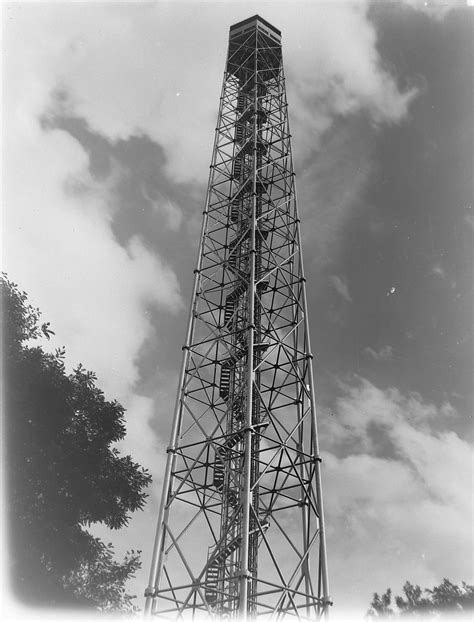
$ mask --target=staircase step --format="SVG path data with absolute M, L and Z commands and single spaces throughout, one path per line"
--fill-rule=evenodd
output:
M 238 118 L 237 123 L 247 123 L 255 114 L 255 109 L 253 105 L 249 105 L 246 109 L 242 108 L 243 111 L 240 117 Z M 261 124 L 265 124 L 267 120 L 267 114 L 263 109 L 257 110 L 258 119 Z M 240 112 L 239 108 L 236 109 Z
M 229 439 L 228 438 L 224 444 L 225 449 L 230 449 L 236 445 L 241 441 L 242 441 L 244 437 L 244 433 L 245 432 L 241 431 L 240 432 L 233 434 Z
M 228 295 L 226 300 L 230 299 L 231 300 L 235 301 L 244 293 L 248 286 L 248 283 L 244 280 L 240 280 L 236 288 Z
M 223 489 L 225 477 L 224 469 L 224 465 L 221 461 L 217 459 L 214 463 L 213 485 L 215 486 L 218 491 L 220 491 Z
M 241 207 L 241 203 L 240 199 L 234 199 L 232 202 L 230 210 L 230 217 L 233 222 L 237 221 L 238 219 Z
M 228 543 L 217 553 L 215 559 L 218 561 L 222 561 L 228 557 L 236 550 L 239 548 L 241 541 L 241 537 L 239 536 Z
M 225 303 L 224 314 L 224 325 L 228 328 L 230 327 L 234 313 L 235 308 L 234 301 L 228 298 L 227 298 Z
M 231 370 L 231 366 L 227 360 L 221 364 L 220 380 L 219 387 L 219 394 L 221 398 L 225 399 L 229 394 L 230 388 Z
M 245 93 L 241 93 L 238 95 L 237 104 L 237 109 L 239 112 L 243 111 L 246 105 L 247 97 Z

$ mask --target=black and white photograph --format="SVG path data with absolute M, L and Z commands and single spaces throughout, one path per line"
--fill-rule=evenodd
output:
M 1 387 L 2 409 L 2 558 L 0 607 L 2 620 L 66 621 L 149 620 L 232 622 L 472 621 L 474 613 L 473 538 L 473 458 L 474 0 L 191 0 L 111 1 L 2 2 L 2 162 Z

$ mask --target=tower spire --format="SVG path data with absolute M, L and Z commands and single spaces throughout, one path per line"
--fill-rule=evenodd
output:
M 327 612 L 329 600 L 321 476 L 308 316 L 282 57 L 281 32 L 257 15 L 231 26 L 190 312 L 154 546 L 149 582 L 146 592 L 146 612 L 170 619 L 183 616 L 247 618 L 275 614 L 315 619 Z

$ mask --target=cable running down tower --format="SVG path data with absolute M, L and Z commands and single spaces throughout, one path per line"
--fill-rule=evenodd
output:
M 280 32 L 257 15 L 231 27 L 190 313 L 166 469 L 149 582 L 146 592 L 146 613 L 167 619 L 197 617 L 245 619 L 253 617 L 318 619 L 329 607 L 325 537 L 314 389 L 307 306 L 288 119 Z

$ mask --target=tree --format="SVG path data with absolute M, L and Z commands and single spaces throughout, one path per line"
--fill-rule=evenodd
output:
M 87 531 L 86 527 L 99 521 L 116 530 L 127 524 L 131 512 L 143 508 L 146 497 L 144 490 L 152 479 L 148 472 L 128 456 L 121 456 L 113 444 L 125 437 L 124 410 L 120 403 L 107 401 L 96 383 L 95 375 L 80 365 L 68 375 L 65 369 L 63 348 L 52 354 L 44 351 L 37 341 L 42 337 L 50 338 L 52 332 L 48 323 L 40 324 L 40 312 L 28 304 L 26 295 L 3 275 L 1 285 L 4 360 L 3 364 L 7 477 L 7 521 L 9 532 L 12 589 L 21 600 L 32 605 L 79 605 L 109 610 L 132 609 L 131 597 L 125 593 L 124 583 L 140 567 L 139 552 L 130 552 L 122 563 L 114 561 L 112 549 Z
M 371 605 L 371 610 L 369 610 L 369 615 L 377 617 L 388 617 L 392 615 L 393 611 L 390 606 L 391 604 L 391 590 L 389 587 L 386 592 L 380 596 L 376 593 L 374 593 L 373 598 Z
M 401 613 L 413 614 L 414 612 L 426 614 L 432 609 L 432 603 L 430 599 L 422 597 L 422 589 L 417 585 L 413 585 L 407 581 L 403 588 L 404 593 L 406 597 L 406 600 L 399 596 L 395 597 L 395 602 Z
M 474 609 L 474 586 L 470 585 L 463 581 L 460 587 L 452 584 L 446 577 L 439 586 L 435 586 L 432 590 L 426 590 L 431 596 L 431 601 L 437 610 L 446 611 L 451 611 L 455 610 L 462 611 L 470 611 Z
M 395 603 L 399 612 L 395 613 L 390 607 L 391 603 L 391 591 L 389 588 L 381 597 L 375 592 L 368 613 L 368 617 L 393 618 L 409 615 L 413 617 L 426 617 L 434 619 L 451 618 L 457 613 L 465 613 L 474 610 L 474 587 L 464 582 L 459 587 L 451 582 L 445 578 L 441 584 L 430 589 L 426 588 L 422 590 L 419 585 L 413 585 L 407 581 L 402 589 L 406 598 L 395 596 Z

